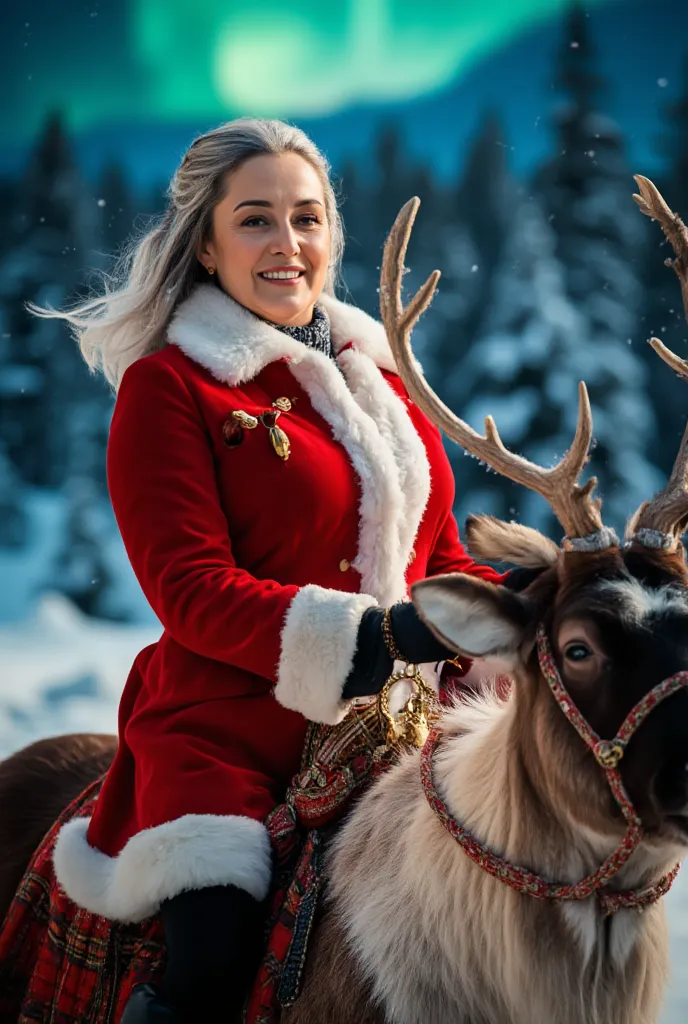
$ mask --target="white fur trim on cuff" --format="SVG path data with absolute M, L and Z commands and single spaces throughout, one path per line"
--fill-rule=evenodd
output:
M 352 667 L 361 617 L 366 609 L 377 605 L 377 601 L 369 595 L 348 593 L 327 589 L 311 584 L 300 589 L 289 606 L 281 636 L 281 651 L 275 697 L 285 707 L 297 711 L 313 722 L 335 725 L 344 718 L 350 705 L 341 696 L 346 679 Z
M 69 898 L 80 907 L 110 920 L 135 924 L 156 913 L 162 902 L 184 891 L 218 885 L 236 885 L 260 901 L 268 895 L 271 877 L 271 847 L 268 832 L 261 822 L 243 816 L 188 814 L 172 821 L 143 830 L 132 837 L 117 856 L 111 857 L 88 844 L 87 832 L 91 818 L 78 818 L 67 823 L 59 832 L 53 852 L 53 860 L 57 880 Z

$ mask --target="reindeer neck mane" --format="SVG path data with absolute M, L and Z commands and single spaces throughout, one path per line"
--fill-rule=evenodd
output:
M 521 866 L 546 880 L 576 887 L 583 877 L 593 874 L 608 856 L 617 865 L 612 887 L 619 890 L 651 888 L 647 902 L 654 902 L 668 889 L 676 873 L 665 851 L 649 859 L 632 852 L 642 840 L 635 824 L 623 838 L 624 826 L 611 816 L 606 778 L 562 714 L 559 722 L 551 720 L 552 700 L 541 701 L 541 691 L 528 686 L 529 680 L 516 678 L 512 696 L 501 700 L 494 687 L 449 711 L 442 726 L 442 743 L 431 772 L 439 798 L 452 821 L 477 840 L 477 853 L 482 848 L 513 866 Z M 628 903 L 621 896 L 601 897 L 600 906 Z M 430 744 L 424 753 L 426 784 L 430 776 Z M 563 737 L 554 726 L 564 726 Z M 641 824 L 630 806 L 632 819 Z M 589 820 L 585 809 L 593 809 Z M 555 748 L 560 741 L 560 756 Z

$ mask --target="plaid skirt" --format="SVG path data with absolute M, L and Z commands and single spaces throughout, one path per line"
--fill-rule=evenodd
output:
M 103 780 L 94 783 L 68 807 L 44 839 L 28 867 L 0 932 L 0 1024 L 117 1024 L 135 983 L 157 981 L 165 967 L 165 953 L 161 923 L 157 916 L 131 926 L 112 922 L 76 907 L 57 886 L 52 865 L 52 851 L 58 831 L 69 819 L 91 815 Z M 383 746 L 381 724 L 375 701 L 355 709 L 338 727 L 310 726 L 301 766 L 284 799 L 266 821 L 273 847 L 274 876 L 263 961 L 248 1000 L 244 1018 L 247 1024 L 278 1024 L 282 1007 L 291 1005 L 298 996 L 309 939 L 324 878 L 324 853 L 329 835 L 355 795 L 389 764 L 394 754 Z

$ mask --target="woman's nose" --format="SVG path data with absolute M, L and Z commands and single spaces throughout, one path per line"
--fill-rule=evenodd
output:
M 276 234 L 271 245 L 271 253 L 275 255 L 293 256 L 298 254 L 299 250 L 298 240 L 291 224 L 287 224 L 279 225 Z

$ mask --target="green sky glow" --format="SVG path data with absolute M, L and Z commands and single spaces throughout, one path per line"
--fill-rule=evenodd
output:
M 217 0 L 139 0 L 134 8 L 133 42 L 138 59 L 145 66 L 150 87 L 147 105 L 152 116 L 202 118 L 243 112 L 267 116 L 306 116 L 328 113 L 362 100 L 401 100 L 442 88 L 487 50 L 495 48 L 532 23 L 568 7 L 569 0 L 381 0 L 263 0 L 259 3 Z
M 63 18 L 55 21 L 46 14 L 54 0 L 37 0 L 32 19 L 16 18 L 14 33 L 0 38 L 0 64 L 7 103 L 0 109 L 0 142 L 17 143 L 32 138 L 51 108 L 66 111 L 72 130 L 106 130 L 113 123 L 211 125 L 243 113 L 297 119 L 333 114 L 356 104 L 398 102 L 440 91 L 467 71 L 479 58 L 499 49 L 539 22 L 559 16 L 572 0 L 123 0 L 103 11 L 70 1 Z M 586 0 L 590 5 L 623 5 L 624 0 Z M 518 88 L 511 69 L 512 80 L 504 88 Z

